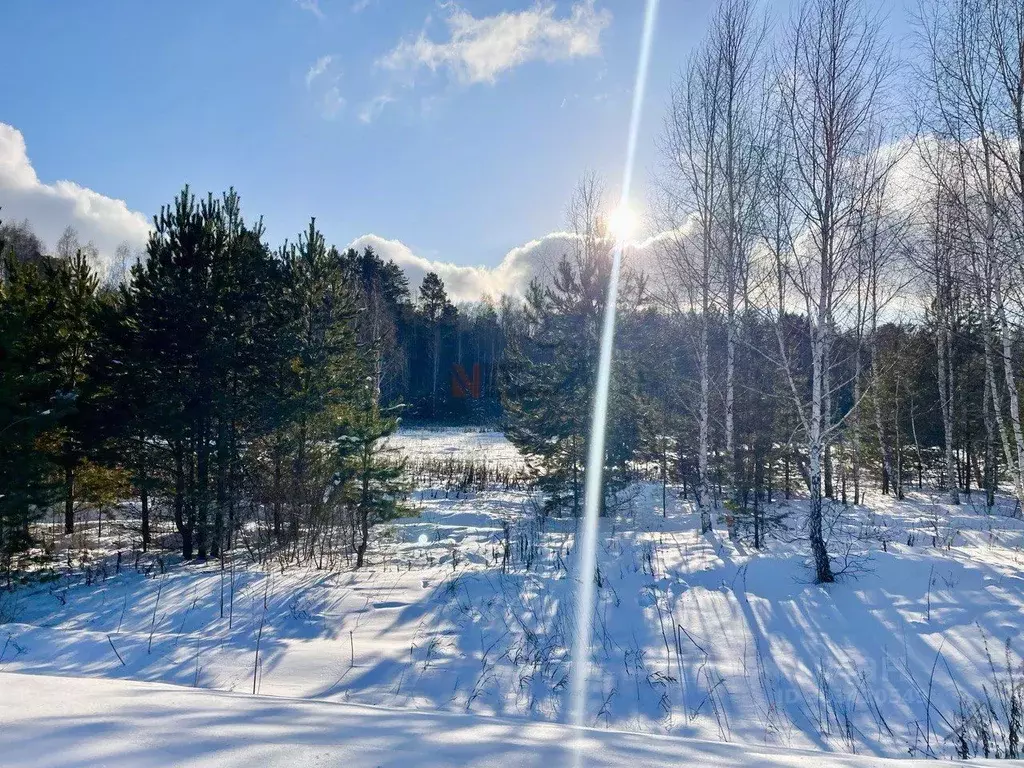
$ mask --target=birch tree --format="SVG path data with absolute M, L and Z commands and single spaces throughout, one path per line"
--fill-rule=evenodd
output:
M 809 501 L 808 534 L 818 583 L 835 580 L 823 531 L 823 474 L 827 448 L 840 421 L 833 419 L 830 406 L 836 383 L 833 379 L 833 344 L 841 313 L 847 311 L 856 273 L 856 226 L 859 216 L 883 184 L 892 163 L 878 160 L 884 139 L 882 107 L 892 70 L 887 43 L 880 34 L 876 21 L 851 0 L 805 0 L 790 24 L 784 56 L 779 63 L 781 143 L 777 150 L 785 155 L 788 167 L 778 193 L 789 197 L 793 219 L 784 229 L 796 233 L 789 248 L 775 248 L 779 312 L 798 308 L 806 318 L 810 340 L 810 394 L 807 402 L 793 380 L 793 367 L 780 343 L 781 360 L 789 366 L 791 389 L 801 420 L 807 445 Z
M 926 303 L 925 314 L 932 327 L 936 354 L 936 379 L 939 410 L 942 422 L 944 470 L 948 499 L 951 504 L 959 504 L 958 470 L 955 442 L 954 394 L 956 390 L 953 338 L 960 323 L 963 263 L 958 242 L 962 241 L 963 218 L 958 212 L 962 206 L 954 191 L 957 185 L 950 183 L 952 171 L 950 153 L 942 142 L 926 141 L 920 149 L 932 181 L 931 189 L 922 206 L 922 232 L 912 251 L 916 269 L 923 279 L 922 292 Z
M 752 0 L 725 0 L 713 19 L 708 43 L 719 69 L 716 126 L 720 134 L 717 140 L 717 174 L 722 190 L 718 214 L 711 223 L 719 231 L 720 247 L 713 250 L 720 284 L 719 300 L 726 327 L 724 399 L 724 433 L 729 475 L 736 487 L 739 479 L 739 462 L 735 437 L 736 355 L 740 334 L 743 305 L 748 295 L 748 277 L 756 231 L 754 216 L 761 186 L 765 116 L 766 66 L 761 52 L 767 29 L 765 19 L 757 13 Z M 739 487 L 733 491 L 739 498 Z
M 1024 12 L 1019 4 L 993 0 L 936 0 L 923 14 L 922 31 L 929 56 L 921 74 L 930 92 L 929 127 L 950 154 L 953 173 L 936 177 L 950 200 L 958 201 L 965 226 L 959 245 L 968 264 L 972 296 L 981 317 L 986 393 L 1018 501 L 1024 500 L 1024 432 L 1020 413 L 1019 380 L 1014 368 L 1013 338 L 1020 326 L 1015 317 L 1021 302 L 1015 283 L 1022 275 L 1022 237 L 1020 227 L 1024 219 Z
M 727 475 L 735 487 L 739 477 L 735 434 L 736 356 L 748 270 L 756 229 L 752 221 L 760 173 L 766 68 L 760 53 L 766 30 L 765 19 L 755 11 L 753 0 L 725 0 L 714 14 L 708 34 L 674 90 L 664 140 L 666 223 L 673 234 L 668 251 L 675 308 L 696 313 L 697 326 L 693 341 L 699 374 L 698 417 L 698 498 L 702 532 L 710 528 L 709 436 L 712 394 L 709 322 L 720 313 L 725 323 L 723 420 Z
M 698 429 L 696 499 L 700 514 L 701 534 L 711 530 L 711 486 L 709 474 L 709 449 L 711 390 L 709 323 L 713 300 L 713 272 L 717 216 L 719 212 L 723 193 L 719 181 L 721 136 L 719 127 L 723 72 L 721 58 L 712 38 L 705 42 L 689 60 L 684 76 L 674 87 L 662 140 L 663 176 L 661 183 L 660 216 L 668 234 L 665 250 L 666 286 L 665 298 L 673 312 L 693 315 L 691 339 L 699 382 L 696 409 Z
M 902 498 L 902 483 L 898 482 L 899 462 L 895 453 L 890 427 L 895 424 L 893 413 L 899 405 L 886 399 L 890 365 L 886 365 L 880 344 L 881 326 L 896 320 L 901 313 L 896 301 L 904 292 L 908 284 L 907 256 L 911 245 L 911 226 L 915 208 L 907 205 L 893 205 L 890 198 L 900 199 L 908 190 L 891 190 L 887 175 L 879 171 L 893 162 L 892 158 L 903 154 L 901 147 L 883 149 L 880 155 L 865 160 L 865 178 L 876 178 L 857 213 L 853 235 L 855 244 L 856 318 L 856 344 L 854 372 L 854 406 L 850 420 L 854 426 L 855 455 L 860 451 L 862 398 L 869 394 L 874 406 L 871 410 L 881 463 L 883 494 L 893 490 L 898 498 Z M 868 353 L 869 367 L 863 372 L 862 359 L 863 346 Z M 859 468 L 855 467 L 855 495 L 859 490 Z M 860 385 L 862 373 L 869 376 L 867 390 Z

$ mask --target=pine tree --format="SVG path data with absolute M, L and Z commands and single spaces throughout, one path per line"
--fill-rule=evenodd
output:
M 66 535 L 73 533 L 75 520 L 75 484 L 77 468 L 86 456 L 91 431 L 86 426 L 88 404 L 83 397 L 83 386 L 87 381 L 88 366 L 96 338 L 96 322 L 98 279 L 81 249 L 69 258 L 60 260 L 52 269 L 55 303 L 54 311 L 48 318 L 47 329 L 53 349 L 51 373 L 55 388 L 75 404 L 75 408 L 63 419 L 59 433 L 56 461 L 62 470 L 64 481 L 64 531 Z
M 438 392 L 441 366 L 442 344 L 444 333 L 454 325 L 457 315 L 457 311 L 448 298 L 443 281 L 436 273 L 430 272 L 423 279 L 419 293 L 419 311 L 430 339 L 430 361 L 429 414 L 434 419 L 438 414 Z
M 353 292 L 346 282 L 338 253 L 327 246 L 313 219 L 307 231 L 287 254 L 285 262 L 286 297 L 293 320 L 291 342 L 294 351 L 284 388 L 291 417 L 282 432 L 280 445 L 290 457 L 290 539 L 297 544 L 302 523 L 315 528 L 329 525 L 335 510 L 326 503 L 333 500 L 325 493 L 339 472 L 342 459 L 337 449 L 338 425 L 351 398 L 358 378 L 358 364 L 353 322 L 357 309 Z
M 282 330 L 275 304 L 280 303 L 283 289 L 282 265 L 273 258 L 263 241 L 262 221 L 250 227 L 242 219 L 239 196 L 232 189 L 222 198 L 220 223 L 225 233 L 223 255 L 212 265 L 211 284 L 215 309 L 211 331 L 213 345 L 210 351 L 214 388 L 212 410 L 214 443 L 214 508 L 210 552 L 214 557 L 231 544 L 244 480 L 243 447 L 269 431 L 275 422 L 272 369 L 266 365 L 278 352 Z
M 210 336 L 216 304 L 210 289 L 212 265 L 223 249 L 224 231 L 218 224 L 219 204 L 210 197 L 198 205 L 187 186 L 170 207 L 164 207 L 154 221 L 155 227 L 148 244 L 146 262 L 133 272 L 125 309 L 128 321 L 138 336 L 131 344 L 139 353 L 138 364 L 146 369 L 153 383 L 151 409 L 147 416 L 158 439 L 170 449 L 160 456 L 165 474 L 172 479 L 174 522 L 182 541 L 183 557 L 207 556 L 213 389 L 211 352 L 218 342 Z
M 386 438 L 395 432 L 398 425 L 397 408 L 381 409 L 378 403 L 371 377 L 367 378 L 346 427 L 344 439 L 338 442 L 347 458 L 349 479 L 346 495 L 353 515 L 351 546 L 356 555 L 355 568 L 364 566 L 370 531 L 373 526 L 408 514 L 399 502 L 406 486 L 402 481 L 405 462 L 396 456 L 397 450 L 387 447 Z
M 67 400 L 52 389 L 50 377 L 40 363 L 43 358 L 42 339 L 43 320 L 51 308 L 48 279 L 39 263 L 19 262 L 14 253 L 8 250 L 3 258 L 3 280 L 0 284 L 0 479 L 0 555 L 5 573 L 10 581 L 14 556 L 32 544 L 30 525 L 56 498 L 59 489 L 44 447 L 46 434 L 72 407 Z M 5 253 L 4 243 L 0 242 L 0 253 Z
M 533 280 L 527 293 L 524 329 L 511 340 L 504 376 L 503 403 L 505 409 L 504 424 L 509 439 L 532 460 L 540 488 L 547 494 L 546 509 L 569 508 L 575 517 L 582 512 L 585 465 L 606 287 L 610 264 L 610 242 L 605 237 L 605 248 L 572 258 L 562 257 L 548 288 Z M 625 481 L 627 467 L 639 442 L 639 406 L 635 361 L 630 361 L 621 344 L 613 363 L 606 445 L 606 487 L 614 489 Z M 629 309 L 638 303 L 637 285 L 627 277 L 620 295 L 621 311 L 617 322 L 624 326 L 629 324 Z M 602 500 L 602 511 L 608 494 Z
M 570 319 L 557 313 L 548 291 L 536 280 L 531 283 L 526 297 L 525 322 L 523 332 L 510 340 L 509 359 L 504 372 L 503 401 L 505 407 L 504 424 L 506 435 L 527 457 L 527 461 L 538 476 L 538 487 L 549 496 L 545 507 L 552 510 L 568 506 L 575 517 L 581 513 L 587 424 L 594 363 L 586 354 L 585 338 L 578 335 Z M 574 353 L 569 355 L 570 345 L 575 347 Z
M 117 291 L 106 294 L 99 307 L 96 320 L 97 333 L 96 352 L 92 357 L 88 376 L 92 417 L 89 426 L 95 433 L 95 454 L 103 464 L 127 467 L 133 491 L 140 501 L 140 541 L 143 551 L 148 551 L 152 543 L 151 512 L 153 496 L 166 490 L 156 470 L 159 456 L 166 451 L 166 446 L 159 438 L 155 397 L 159 373 L 149 365 L 150 358 L 141 347 L 142 338 L 128 310 L 132 300 L 124 283 Z

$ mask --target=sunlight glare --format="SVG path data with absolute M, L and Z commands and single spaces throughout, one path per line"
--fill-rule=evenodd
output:
M 582 768 L 584 761 L 585 727 L 589 719 L 587 709 L 592 647 L 594 611 L 596 598 L 595 583 L 597 563 L 597 532 L 603 489 L 602 482 L 608 401 L 619 277 L 625 232 L 619 230 L 614 233 L 618 239 L 613 250 L 607 297 L 603 313 L 599 359 L 594 391 L 592 426 L 587 452 L 583 516 L 578 520 L 574 545 L 575 554 L 574 575 L 576 583 L 576 621 L 571 654 L 569 705 L 569 722 L 577 728 L 573 746 L 573 765 Z M 617 211 L 626 211 L 635 161 L 637 139 L 658 4 L 658 0 L 647 0 L 643 31 L 633 96 L 620 201 Z M 619 216 L 620 223 L 625 224 L 625 216 Z
M 624 243 L 634 239 L 639 228 L 640 220 L 635 211 L 624 203 L 611 212 L 608 218 L 608 231 L 617 243 Z
M 609 216 L 608 223 L 609 233 L 615 238 L 616 242 L 621 243 L 632 239 L 637 234 L 639 221 L 638 217 L 631 207 L 624 203 L 613 210 Z

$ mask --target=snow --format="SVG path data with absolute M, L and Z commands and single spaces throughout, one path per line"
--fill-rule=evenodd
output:
M 234 766 L 344 766 L 350 768 L 473 766 L 547 766 L 568 764 L 576 743 L 575 733 L 567 726 L 261 696 L 250 696 L 134 682 L 0 673 L 0 707 L 5 725 L 0 731 L 0 754 L 6 768 L 72 768 L 101 765 L 110 768 L 141 768 L 170 765 L 195 768 L 230 768 Z M 585 730 L 582 742 L 586 766 L 644 766 L 655 768 L 700 764 L 706 768 L 811 768 L 823 765 L 819 754 L 760 746 L 755 747 L 600 730 Z M 897 761 L 848 755 L 829 756 L 828 765 L 846 768 L 882 768 L 925 765 L 925 761 Z
M 389 446 L 400 450 L 412 462 L 429 458 L 434 459 L 448 457 L 468 458 L 516 466 L 523 465 L 522 457 L 502 433 L 469 427 L 436 429 L 418 428 L 403 429 L 389 439 Z
M 226 571 L 216 563 L 120 570 L 107 561 L 105 577 L 77 571 L 0 594 L 0 674 L 0 687 L 0 756 L 32 748 L 27 733 L 51 730 L 59 741 L 45 753 L 52 766 L 126 747 L 120 735 L 138 730 L 152 747 L 183 740 L 181 759 L 196 765 L 272 764 L 276 760 L 305 764 L 390 765 L 415 754 L 414 764 L 513 764 L 492 751 L 505 750 L 525 765 L 562 761 L 569 658 L 574 632 L 573 521 L 552 519 L 539 526 L 531 491 L 515 483 L 466 492 L 439 480 L 419 488 L 414 499 L 419 515 L 379 528 L 370 567 L 358 572 L 255 566 L 240 552 Z M 825 751 L 830 765 L 881 765 L 842 753 L 895 757 L 952 756 L 951 730 L 961 698 L 978 701 L 1007 663 L 1003 643 L 1024 631 L 1023 524 L 1006 498 L 992 515 L 969 504 L 952 508 L 926 489 L 900 501 L 879 495 L 829 521 L 838 566 L 849 565 L 849 576 L 827 588 L 810 583 L 805 538 L 796 528 L 775 534 L 761 553 L 716 531 L 701 537 L 692 505 L 676 501 L 662 518 L 660 485 L 640 484 L 625 494 L 617 516 L 602 521 L 599 543 L 600 586 L 589 707 L 594 764 L 621 764 L 820 765 Z M 500 433 L 409 430 L 392 441 L 422 466 L 443 457 L 513 463 L 522 461 Z M 775 506 L 799 522 L 804 502 L 796 499 Z M 437 754 L 416 747 L 419 738 L 439 741 Z M 176 684 L 179 689 L 138 685 L 130 680 Z M 132 745 L 136 766 L 151 758 Z M 512 555 L 501 567 L 506 535 Z M 1019 668 L 1018 647 L 1009 658 Z

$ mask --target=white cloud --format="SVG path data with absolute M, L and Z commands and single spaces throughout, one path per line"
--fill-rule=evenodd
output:
M 493 16 L 477 18 L 462 8 L 451 4 L 447 20 L 448 39 L 436 43 L 421 32 L 417 38 L 400 42 L 396 48 L 379 60 L 378 65 L 390 70 L 414 72 L 424 67 L 434 71 L 445 67 L 460 83 L 492 83 L 502 74 L 530 61 L 555 61 L 600 54 L 600 34 L 612 22 L 609 10 L 596 10 L 594 0 L 584 0 L 573 5 L 567 17 L 557 18 L 554 3 L 542 2 L 527 10 L 516 12 L 503 12 Z
M 307 88 L 310 88 L 315 80 L 326 72 L 333 60 L 333 55 L 326 55 L 317 59 L 307 72 L 305 81 Z
M 372 4 L 375 0 L 356 0 L 351 6 L 351 13 L 360 13 Z
M 324 19 L 325 15 L 319 6 L 319 0 L 294 0 L 297 6 L 303 10 L 308 12 L 320 19 Z
M 403 242 L 369 234 L 359 237 L 347 246 L 361 250 L 369 245 L 384 259 L 393 261 L 400 266 L 409 278 L 410 288 L 415 292 L 424 275 L 429 272 L 436 272 L 444 281 L 449 294 L 455 300 L 474 300 L 486 295 L 496 296 L 505 293 L 522 293 L 532 277 L 541 272 L 545 264 L 554 265 L 568 247 L 570 234 L 556 233 L 509 251 L 498 266 L 492 268 L 479 266 L 462 266 L 439 260 L 429 259 L 416 254 Z
M 346 104 L 346 100 L 341 96 L 339 88 L 335 85 L 331 85 L 325 92 L 321 100 L 321 112 L 325 119 L 333 119 Z
M 341 77 L 340 73 L 331 71 L 335 60 L 333 55 L 328 54 L 320 57 L 308 69 L 305 80 L 307 90 L 315 92 L 320 113 L 325 119 L 330 120 L 336 117 L 346 104 L 346 99 L 342 96 L 338 83 Z M 325 80 L 330 84 L 318 84 L 318 80 Z
M 68 224 L 77 230 L 81 243 L 92 242 L 98 250 L 102 266 L 106 265 L 120 243 L 126 241 L 133 247 L 142 247 L 148 238 L 150 223 L 148 217 L 129 209 L 124 201 L 108 197 L 70 181 L 62 180 L 49 184 L 40 181 L 29 159 L 22 133 L 10 125 L 0 122 L 0 218 L 13 224 L 27 218 L 36 234 L 49 249 L 53 247 Z
M 361 107 L 358 114 L 359 120 L 365 123 L 370 123 L 379 116 L 387 104 L 391 103 L 395 100 L 389 93 L 384 93 L 375 97 Z
M 127 242 L 136 249 L 144 246 L 150 231 L 150 220 L 141 213 L 130 210 L 123 201 L 110 198 L 70 181 L 58 181 L 48 185 L 40 181 L 28 157 L 23 135 L 11 126 L 0 122 L 0 218 L 13 224 L 26 218 L 46 246 L 52 249 L 67 225 L 77 229 L 81 243 L 92 241 L 98 250 L 102 267 L 107 264 L 121 242 Z M 393 259 L 408 275 L 412 290 L 416 291 L 426 272 L 435 271 L 442 277 L 453 299 L 461 301 L 476 300 L 486 295 L 495 297 L 505 293 L 522 295 L 533 277 L 548 278 L 560 258 L 572 249 L 574 234 L 555 232 L 528 242 L 507 252 L 496 267 L 463 266 L 418 255 L 401 241 L 368 234 L 354 240 L 349 246 L 360 249 L 371 245 L 384 259 Z M 632 251 L 631 262 L 648 270 L 659 242 L 656 237 L 640 243 Z M 325 106 L 340 109 L 344 101 L 335 89 L 327 93 Z
M 370 234 L 359 237 L 347 246 L 359 250 L 369 246 L 385 260 L 392 260 L 401 267 L 409 279 L 410 289 L 415 293 L 424 275 L 429 272 L 435 272 L 441 277 L 451 298 L 456 301 L 470 301 L 479 299 L 486 295 L 496 297 L 502 294 L 523 295 L 531 280 L 536 277 L 544 281 L 549 279 L 562 256 L 571 252 L 575 235 L 567 232 L 554 232 L 526 243 L 507 252 L 496 267 L 464 266 L 416 255 L 404 242 Z M 627 263 L 648 273 L 665 238 L 656 236 L 640 242 L 628 250 Z

